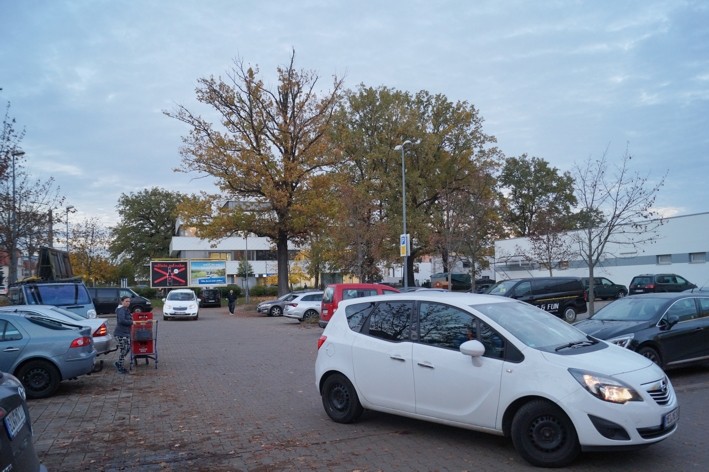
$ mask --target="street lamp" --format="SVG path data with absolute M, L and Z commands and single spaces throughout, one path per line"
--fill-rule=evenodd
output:
M 10 268 L 8 276 L 8 282 L 12 283 L 17 281 L 17 245 L 16 236 L 17 232 L 16 223 L 17 212 L 16 203 L 16 168 L 15 164 L 16 158 L 25 155 L 25 152 L 21 150 L 13 150 L 10 152 L 12 171 L 12 202 L 11 217 L 10 234 L 10 247 L 8 248 L 10 252 Z
M 76 208 L 72 205 L 66 206 L 66 252 L 69 253 L 70 246 L 69 245 L 69 215 L 70 211 L 72 213 L 76 212 Z
M 405 173 L 405 160 L 404 156 L 405 150 L 405 146 L 415 144 L 409 140 L 405 140 L 402 144 L 395 146 L 394 150 L 401 150 L 402 181 L 402 202 L 403 224 L 403 233 L 400 240 L 400 247 L 404 246 L 403 250 L 399 249 L 404 258 L 403 263 L 403 285 L 404 289 L 408 289 L 408 281 L 407 272 L 408 268 L 409 242 L 407 231 L 406 202 Z

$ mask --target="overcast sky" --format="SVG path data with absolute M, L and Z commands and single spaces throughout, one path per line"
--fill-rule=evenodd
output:
M 39 177 L 54 176 L 69 204 L 80 210 L 76 218 L 99 216 L 106 225 L 115 224 L 118 196 L 156 186 L 182 192 L 215 191 L 209 180 L 173 171 L 180 166 L 179 148 L 187 126 L 162 114 L 180 104 L 205 115 L 210 110 L 196 103 L 194 91 L 198 77 L 224 76 L 237 57 L 258 67 L 268 85 L 276 84 L 276 67 L 287 63 L 294 48 L 297 67 L 317 72 L 326 91 L 332 76 L 345 77 L 346 86 L 384 86 L 414 92 L 422 90 L 475 104 L 485 121 L 483 131 L 497 137 L 499 147 L 508 156 L 530 155 L 543 158 L 563 172 L 591 157 L 600 157 L 607 148 L 610 160 L 618 162 L 629 145 L 634 170 L 655 180 L 670 172 L 656 203 L 665 216 L 708 212 L 706 181 L 709 171 L 709 1 L 502 1 L 363 0 L 356 1 L 103 0 L 0 0 L 0 104 L 11 103 L 11 114 L 27 132 L 22 144 L 30 173 Z

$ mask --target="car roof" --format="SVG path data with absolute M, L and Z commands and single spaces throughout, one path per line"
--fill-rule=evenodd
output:
M 517 303 L 516 300 L 501 296 L 482 294 L 467 292 L 450 292 L 420 291 L 396 293 L 349 299 L 341 301 L 339 306 L 346 306 L 352 304 L 363 302 L 400 300 L 404 301 L 409 300 L 441 302 L 456 305 L 467 306 L 485 303 Z
M 689 296 L 694 296 L 709 297 L 709 293 L 700 291 L 694 292 L 683 291 L 681 292 L 664 292 L 646 293 L 630 295 L 623 298 L 638 299 L 647 298 L 670 299 L 674 299 L 685 298 Z

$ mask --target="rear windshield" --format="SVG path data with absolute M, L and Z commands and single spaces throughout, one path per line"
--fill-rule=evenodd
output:
M 92 301 L 87 289 L 83 284 L 49 284 L 45 285 L 31 285 L 27 287 L 27 304 L 40 304 L 60 306 L 75 305 L 82 305 L 91 304 Z
M 651 275 L 646 277 L 635 277 L 632 282 L 633 285 L 645 285 L 650 284 L 652 283 L 652 279 Z
M 333 302 L 334 288 L 331 287 L 327 287 L 324 292 L 322 300 L 323 303 L 331 303 Z

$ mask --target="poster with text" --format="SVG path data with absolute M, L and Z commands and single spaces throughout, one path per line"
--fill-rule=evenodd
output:
M 188 286 L 188 261 L 151 261 L 151 287 L 156 288 L 170 287 L 175 288 Z
M 226 261 L 222 260 L 190 260 L 190 278 L 192 286 L 199 286 L 203 287 L 208 286 L 212 287 L 217 286 L 227 286 L 226 273 Z

